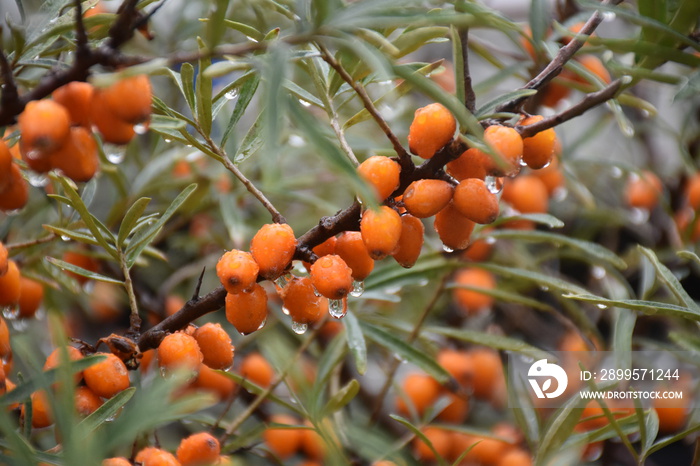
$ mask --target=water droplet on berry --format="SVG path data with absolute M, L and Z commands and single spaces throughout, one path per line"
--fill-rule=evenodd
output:
M 306 323 L 302 323 L 294 321 L 292 321 L 291 329 L 292 327 L 292 329 L 295 333 L 300 335 L 305 333 L 308 329 L 308 324 Z
M 28 177 L 28 181 L 32 186 L 40 188 L 46 186 L 49 181 L 48 177 L 44 174 L 29 172 Z
M 353 285 L 352 289 L 349 294 L 353 297 L 359 297 L 363 294 L 364 290 L 364 282 L 362 281 L 353 281 Z
M 263 319 L 263 320 L 257 329 L 258 330 L 262 329 L 265 325 L 266 323 L 266 319 Z
M 109 144 L 105 144 L 103 147 L 105 152 L 105 155 L 108 161 L 113 164 L 119 164 L 123 162 L 125 158 L 125 151 L 123 148 Z
M 16 320 L 19 315 L 19 309 L 17 305 L 10 305 L 12 306 L 7 306 L 2 308 L 2 314 L 6 320 Z
M 329 302 L 329 313 L 333 318 L 339 319 L 344 317 L 346 313 L 346 309 L 344 303 L 342 299 L 337 300 L 331 299 Z
M 487 188 L 491 193 L 496 194 L 500 193 L 503 188 L 503 179 L 498 177 L 490 176 L 486 176 L 484 180 Z
M 442 246 L 444 252 L 451 253 L 455 250 L 445 245 Z
M 287 310 L 287 308 L 283 306 L 282 308 L 282 312 L 286 315 L 290 315 L 290 312 L 288 308 Z

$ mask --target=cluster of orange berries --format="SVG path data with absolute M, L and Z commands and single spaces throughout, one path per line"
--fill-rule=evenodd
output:
M 99 131 L 104 142 L 122 145 L 128 143 L 140 128 L 145 129 L 150 118 L 152 94 L 149 78 L 145 74 L 125 78 L 105 88 L 97 88 L 86 82 L 71 82 L 55 90 L 51 98 L 29 102 L 18 118 L 18 129 L 20 133 L 19 150 L 11 151 L 4 141 L 0 141 L 0 209 L 6 211 L 21 209 L 28 201 L 28 188 L 18 165 L 12 163 L 12 156 L 21 157 L 30 169 L 39 174 L 55 169 L 77 182 L 89 181 L 99 169 L 98 145 L 91 131 Z
M 134 461 L 142 466 L 224 466 L 233 464 L 229 457 L 221 455 L 221 447 L 219 441 L 208 432 L 200 432 L 182 439 L 174 455 L 166 450 L 155 447 L 145 447 L 136 454 Z M 131 466 L 132 464 L 129 460 L 123 457 L 116 457 L 103 460 L 100 466 Z

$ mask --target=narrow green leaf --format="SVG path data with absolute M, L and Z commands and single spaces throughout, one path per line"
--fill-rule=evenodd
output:
M 549 8 L 549 3 L 543 0 L 532 0 L 529 11 L 529 23 L 532 39 L 534 44 L 538 44 L 545 39 L 551 18 L 551 14 Z
M 239 164 L 247 159 L 263 146 L 263 140 L 261 136 L 262 126 L 262 119 L 263 115 L 261 113 L 258 117 L 247 133 L 237 150 L 233 158 L 234 164 Z
M 134 227 L 145 210 L 151 199 L 146 197 L 143 197 L 134 202 L 124 216 L 119 229 L 117 240 L 117 245 L 120 250 L 124 247 L 124 243 L 128 236 L 131 234 Z
M 384 330 L 372 324 L 362 322 L 360 324 L 366 337 L 391 351 L 401 358 L 417 366 L 441 383 L 445 383 L 450 379 L 450 375 L 441 366 L 437 364 L 433 358 L 416 348 L 399 337 Z
M 444 464 L 444 460 L 440 454 L 436 450 L 432 443 L 418 427 L 414 426 L 411 422 L 404 418 L 398 415 L 390 414 L 390 417 L 403 425 L 411 431 L 417 437 L 430 448 L 436 458 L 440 459 L 440 464 Z
M 306 103 L 314 105 L 320 108 L 324 108 L 323 102 L 297 84 L 290 80 L 286 79 L 283 84 L 286 89 L 290 91 L 290 93 Z
M 250 74 L 249 77 L 242 86 L 240 92 L 236 105 L 229 120 L 227 127 L 223 134 L 220 146 L 224 147 L 233 129 L 240 119 L 249 105 L 257 90 L 260 80 L 259 74 Z
M 373 272 L 364 282 L 366 291 L 387 289 L 385 288 L 389 287 L 395 288 L 422 281 L 424 280 L 427 274 L 436 274 L 449 271 L 459 266 L 459 265 L 447 260 L 440 254 L 423 254 L 413 267 L 408 269 L 402 267 L 397 264 L 391 263 L 385 266 L 374 270 Z
M 103 232 L 106 228 L 103 224 L 101 229 L 98 225 L 102 223 L 89 212 L 82 200 L 69 181 L 64 177 L 53 173 L 49 175 L 54 181 L 58 181 L 62 186 L 67 197 L 70 201 L 71 206 L 78 212 L 84 222 L 95 238 L 105 251 L 109 254 L 116 260 L 118 260 L 118 255 L 114 247 L 110 245 L 104 237 Z M 114 238 L 109 238 L 113 240 Z
M 271 148 L 277 147 L 280 137 L 282 133 L 280 125 L 285 121 L 289 106 L 288 104 L 290 99 L 286 98 L 283 84 L 287 76 L 289 69 L 289 50 L 280 44 L 269 48 L 264 60 L 262 75 L 264 82 L 263 102 L 264 108 L 262 113 L 264 117 L 262 121 L 264 123 L 261 127 L 264 141 Z
M 387 98 L 391 96 L 395 98 L 408 94 L 411 90 L 413 86 L 408 81 L 403 81 L 398 85 L 396 86 L 388 92 L 377 99 L 373 102 L 376 107 L 383 103 Z M 346 129 L 354 125 L 372 118 L 367 110 L 363 108 L 344 123 L 343 128 Z M 424 75 L 428 75 L 441 66 L 444 60 L 439 60 L 439 61 L 426 65 L 415 71 L 417 73 Z
M 197 184 L 192 183 L 187 187 L 177 196 L 159 219 L 141 233 L 135 236 L 128 246 L 126 253 L 127 266 L 131 267 L 144 249 L 175 212 L 188 198 L 197 188 Z
M 491 226 L 496 226 L 507 222 L 511 220 L 516 220 L 520 219 L 533 221 L 533 222 L 545 225 L 551 228 L 561 228 L 565 226 L 564 222 L 550 214 L 540 213 L 533 213 L 529 214 L 521 214 L 508 217 L 501 217 L 494 222 Z
M 410 67 L 403 65 L 393 65 L 393 71 L 400 77 L 408 81 L 419 90 L 431 98 L 448 108 L 458 121 L 460 126 L 460 133 L 468 132 L 480 138 L 483 133 L 483 129 L 475 116 L 468 111 L 462 102 L 458 101 L 456 97 L 448 93 L 441 88 L 433 81 L 419 74 L 413 73 Z
M 337 175 L 351 186 L 357 193 L 366 205 L 371 208 L 376 207 L 377 203 L 375 193 L 359 175 L 355 167 L 348 159 L 343 152 L 322 133 L 316 120 L 309 115 L 297 102 L 290 102 L 289 106 L 292 117 L 297 125 L 302 129 L 309 140 L 316 148 L 319 155 L 325 158 L 333 168 Z
M 502 276 L 523 280 L 541 286 L 545 286 L 550 289 L 555 289 L 564 293 L 568 293 L 576 295 L 581 295 L 588 294 L 587 290 L 570 282 L 535 271 L 487 263 L 477 265 L 478 266 Z
M 638 248 L 651 262 L 658 273 L 658 278 L 663 283 L 664 283 L 671 293 L 695 315 L 700 315 L 700 307 L 686 291 L 675 276 L 668 267 L 661 263 L 655 253 L 650 249 L 638 245 Z
M 123 284 L 122 281 L 94 272 L 90 271 L 56 258 L 46 256 L 45 260 L 54 265 L 62 270 L 66 270 L 85 277 L 99 281 L 108 283 Z
M 695 424 L 688 428 L 670 437 L 665 438 L 655 443 L 652 447 L 648 449 L 647 454 L 648 456 L 672 444 L 682 440 L 692 434 L 696 432 L 700 431 L 700 424 Z
M 449 32 L 449 28 L 444 26 L 427 26 L 425 27 L 411 28 L 404 30 L 393 42 L 393 46 L 399 51 L 394 58 L 399 58 L 415 51 L 436 39 L 446 37 Z
M 452 328 L 448 327 L 439 327 L 433 326 L 425 328 L 425 332 L 441 335 L 457 340 L 484 346 L 500 350 L 520 353 L 536 359 L 553 359 L 552 355 L 536 347 L 526 343 L 519 339 L 498 335 L 490 334 L 474 330 Z
M 519 89 L 503 94 L 502 94 L 481 106 L 476 112 L 475 115 L 479 120 L 490 113 L 501 104 L 513 100 L 533 95 L 537 93 L 537 90 L 527 89 Z
M 524 241 L 541 242 L 557 246 L 566 246 L 583 252 L 590 257 L 591 261 L 595 260 L 607 263 L 619 269 L 625 269 L 627 265 L 624 260 L 608 249 L 596 243 L 578 239 L 555 233 L 535 230 L 530 231 L 518 230 L 497 230 L 489 232 L 488 236 L 494 238 L 515 239 Z
M 225 371 L 217 371 L 221 374 L 233 380 L 244 388 L 249 392 L 255 395 L 259 395 L 265 391 L 265 389 L 252 382 L 239 374 Z M 297 404 L 293 404 L 273 394 L 270 394 L 265 398 L 299 415 L 304 415 L 302 408 Z
M 86 232 L 71 230 L 50 225 L 42 225 L 43 228 L 59 236 L 69 238 L 84 244 L 95 245 L 99 244 L 92 235 L 86 233 Z
M 250 25 L 227 19 L 225 19 L 223 23 L 226 27 L 236 30 L 240 32 L 246 36 L 258 42 L 263 41 L 264 37 L 263 33 L 251 26 Z
M 136 390 L 136 387 L 130 387 L 115 395 L 107 401 L 95 411 L 80 422 L 77 427 L 80 436 L 87 436 L 102 425 L 104 423 L 109 421 L 133 396 Z
M 341 409 L 351 402 L 355 397 L 359 391 L 360 385 L 358 381 L 353 379 L 339 390 L 328 402 L 322 410 L 322 418 L 332 414 Z
M 616 300 L 591 295 L 587 293 L 575 293 L 563 296 L 571 299 L 593 303 L 601 307 L 620 307 L 637 311 L 650 315 L 666 315 L 678 317 L 696 321 L 700 321 L 700 313 L 689 308 L 672 304 L 653 301 L 637 300 L 632 299 Z
M 642 410 L 641 406 L 636 407 L 637 418 L 641 421 L 639 422 L 640 428 L 640 432 L 644 431 L 645 435 L 641 439 L 643 449 L 641 456 L 645 457 L 651 449 L 659 431 L 659 420 L 658 415 L 655 409 L 651 409 L 646 413 Z
M 162 115 L 152 115 L 151 120 L 149 124 L 149 130 L 154 130 L 159 132 L 168 131 L 178 131 L 186 127 L 186 122 L 180 119 Z
M 208 77 L 203 73 L 199 72 L 196 77 L 195 94 L 197 122 L 204 135 L 209 136 L 212 126 L 212 79 Z M 199 70 L 204 70 L 211 65 L 211 60 L 204 52 L 198 62 Z M 200 53 L 207 49 L 199 37 L 198 39 Z
M 367 369 L 367 350 L 364 335 L 358 320 L 353 311 L 349 311 L 344 318 L 343 321 L 346 331 L 346 338 L 348 346 L 353 355 L 357 371 L 360 375 L 364 375 Z
M 560 447 L 570 436 L 581 415 L 580 402 L 581 404 L 580 394 L 569 400 L 552 414 L 542 431 L 543 435 L 538 446 L 535 459 L 535 464 L 539 465 L 546 464 L 546 459 L 559 451 Z
M 207 46 L 209 49 L 213 49 L 220 44 L 226 26 L 225 24 L 229 2 L 229 0 L 217 0 L 214 2 L 215 6 L 208 19 L 207 24 Z M 202 71 L 204 68 L 200 68 Z

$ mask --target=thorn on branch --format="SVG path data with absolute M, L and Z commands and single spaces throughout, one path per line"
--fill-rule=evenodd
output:
M 195 301 L 199 298 L 200 294 L 201 287 L 203 279 L 206 269 L 206 267 L 203 267 L 198 279 L 193 296 L 192 295 L 191 301 Z
M 75 0 L 75 8 L 76 46 L 76 53 L 77 61 L 86 60 L 91 52 L 88 45 L 88 36 L 84 26 L 82 5 L 81 0 Z
M 469 110 L 469 112 L 474 113 L 476 108 L 476 100 L 475 93 L 472 86 L 472 81 L 470 73 L 469 64 L 468 38 L 469 30 L 467 27 L 459 31 L 459 37 L 461 45 L 463 66 L 465 107 Z
M 2 93 L 0 97 L 0 107 L 2 107 L 1 113 L 8 110 L 10 111 L 20 105 L 18 92 L 11 66 L 4 52 L 4 45 L 2 42 L 3 31 L 0 26 L 0 75 L 2 78 Z

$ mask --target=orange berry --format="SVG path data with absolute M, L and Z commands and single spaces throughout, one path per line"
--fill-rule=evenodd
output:
M 559 77 L 550 82 L 541 89 L 542 96 L 541 101 L 542 105 L 552 108 L 556 107 L 560 101 L 568 97 L 571 91 L 570 87 L 562 84 L 567 76 L 571 76 L 571 74 L 565 72 L 569 70 L 564 70 Z
M 53 100 L 65 107 L 69 114 L 70 118 L 72 124 L 82 126 L 86 128 L 90 128 L 90 107 L 94 91 L 94 87 L 90 83 L 76 81 L 67 84 L 55 90 L 52 94 Z
M 143 374 L 144 373 L 149 370 L 153 362 L 156 355 L 156 349 L 150 349 L 141 353 L 139 361 L 139 368 Z
M 537 61 L 537 53 L 532 41 L 532 32 L 530 26 L 524 26 L 522 31 L 522 35 L 519 40 L 520 45 L 523 49 L 533 61 Z
M 360 232 L 356 231 L 347 231 L 340 234 L 337 239 L 335 247 L 335 253 L 341 257 L 351 269 L 353 278 L 358 281 L 364 280 L 372 271 L 374 267 L 374 261 L 370 256 L 364 243 Z
M 436 70 L 429 75 L 430 79 L 448 93 L 453 94 L 455 93 L 456 89 L 455 75 L 453 65 L 448 61 L 444 61 L 441 67 Z
M 217 323 L 207 323 L 195 330 L 194 337 L 203 355 L 203 363 L 214 369 L 226 369 L 232 365 L 234 356 L 234 349 L 229 334 Z
M 462 288 L 455 288 L 453 291 L 453 298 L 460 308 L 465 314 L 470 315 L 486 308 L 490 308 L 493 304 L 494 298 L 482 292 L 474 290 Z M 454 278 L 455 285 L 466 286 L 480 288 L 487 290 L 493 290 L 496 286 L 496 282 L 492 273 L 483 269 L 471 268 L 465 268 L 458 271 Z
M 4 318 L 0 314 L 0 359 L 5 359 L 9 357 L 12 352 L 10 342 L 10 336 L 9 329 L 6 322 Z
M 700 208 L 700 172 L 696 173 L 688 179 L 685 188 L 685 194 L 688 200 L 688 203 L 693 210 L 698 211 Z
M 346 296 L 352 290 L 353 282 L 352 271 L 340 256 L 334 254 L 321 257 L 311 266 L 310 275 L 312 285 L 321 295 L 329 299 L 341 299 Z
M 297 242 L 292 229 L 288 224 L 267 224 L 262 226 L 254 236 L 251 242 L 250 249 L 253 258 L 257 263 L 259 267 L 259 274 L 269 280 L 274 280 L 283 274 L 292 261 L 296 248 Z
M 371 156 L 360 164 L 357 169 L 360 176 L 366 180 L 374 189 L 377 195 L 378 200 L 382 201 L 391 195 L 398 187 L 401 168 L 399 164 L 390 158 L 382 156 Z
M 21 148 L 24 155 L 31 159 L 56 150 L 62 147 L 68 137 L 70 128 L 70 116 L 65 107 L 51 100 L 45 99 L 29 102 L 17 119 L 21 137 Z
M 127 459 L 123 457 L 112 457 L 114 458 L 109 458 L 105 459 L 102 461 L 101 466 L 132 466 L 132 463 Z
M 246 292 L 250 291 L 255 284 L 258 278 L 259 266 L 250 253 L 234 249 L 225 253 L 219 260 L 216 267 L 217 274 L 222 284 L 228 293 L 233 293 Z
M 150 81 L 148 75 L 138 75 L 121 79 L 107 88 L 99 89 L 97 91 L 102 97 L 106 106 L 113 114 L 117 118 L 132 125 L 140 124 L 146 121 L 150 118 L 152 97 Z
M 319 461 L 324 459 L 326 451 L 326 447 L 323 439 L 319 433 L 315 430 L 307 429 L 303 429 L 302 434 L 301 449 L 306 455 L 310 459 Z
M 274 377 L 274 370 L 267 360 L 260 353 L 251 353 L 244 357 L 240 369 L 240 375 L 246 379 L 261 387 L 265 388 L 270 386 Z
M 611 76 L 609 72 L 605 67 L 600 59 L 593 55 L 587 54 L 576 58 L 577 61 L 591 73 L 608 85 L 611 81 Z M 574 80 L 586 84 L 590 83 L 587 79 L 578 75 L 575 75 Z
M 539 169 L 548 165 L 554 156 L 555 143 L 557 139 L 556 133 L 553 128 L 549 128 L 534 135 L 523 139 L 523 160 L 531 169 Z M 545 118 L 540 115 L 534 115 L 522 119 L 518 124 L 522 126 L 527 126 L 541 121 Z
M 65 362 L 65 357 L 67 354 L 68 361 L 77 361 L 83 358 L 83 355 L 79 349 L 71 346 L 66 346 L 63 348 L 55 348 L 47 358 L 43 367 L 44 372 L 58 367 Z M 75 372 L 74 377 L 73 375 L 76 385 L 83 377 L 85 371 Z
M 491 125 L 484 132 L 484 140 L 493 150 L 498 156 L 491 159 L 491 163 L 487 166 L 486 170 L 488 174 L 496 176 L 511 176 L 518 173 L 520 169 L 520 163 L 523 153 L 523 141 L 519 134 L 514 128 L 498 125 Z
M 289 314 L 293 322 L 304 325 L 314 324 L 322 319 L 324 313 L 327 309 L 327 302 L 325 298 L 320 297 L 315 295 L 312 279 L 308 277 L 294 277 L 280 292 L 284 308 Z
M 580 421 L 576 426 L 576 431 L 589 431 L 598 429 L 609 424 L 609 422 L 601 406 L 596 401 L 590 400 L 581 411 Z
M 448 109 L 438 103 L 434 103 L 415 111 L 414 118 L 409 130 L 408 141 L 411 152 L 425 159 L 432 158 L 436 152 L 452 140 L 456 129 L 456 121 Z
M 458 158 L 447 163 L 446 167 L 447 173 L 459 181 L 469 178 L 478 178 L 483 180 L 489 173 L 488 171 L 492 164 L 491 157 L 487 154 L 475 148 L 470 148 L 461 154 Z
M 572 36 L 579 34 L 585 23 L 580 21 L 575 23 L 568 27 L 568 30 L 571 35 Z M 562 43 L 567 44 L 574 39 L 574 37 L 564 36 L 560 39 Z M 586 36 L 583 36 L 581 39 L 585 42 Z
M 200 365 L 197 377 L 193 383 L 195 388 L 212 393 L 216 395 L 221 402 L 230 398 L 236 389 L 236 383 L 230 378 L 212 369 L 206 365 Z
M 337 240 L 336 236 L 332 236 L 320 244 L 316 246 L 312 249 L 313 253 L 319 258 L 331 254 L 335 254 L 335 247 Z M 307 271 L 310 271 L 312 265 L 304 260 L 304 265 Z
M 475 223 L 460 212 L 451 201 L 446 207 L 436 214 L 434 221 L 434 228 L 443 244 L 447 248 L 454 250 L 459 250 L 466 249 L 470 243 L 471 234 L 474 228 Z
M 469 178 L 461 181 L 454 191 L 453 201 L 454 207 L 466 217 L 476 223 L 483 224 L 493 223 L 498 216 L 499 212 L 499 208 L 498 197 L 488 189 L 484 181 L 476 178 Z
M 392 256 L 403 268 L 410 268 L 415 264 L 419 257 L 424 240 L 424 226 L 420 219 L 408 214 L 401 216 L 402 227 L 398 245 Z
M 71 128 L 69 137 L 62 148 L 52 153 L 50 157 L 50 162 L 52 167 L 62 171 L 64 175 L 76 182 L 85 182 L 91 180 L 99 168 L 99 160 L 97 148 L 97 144 L 91 132 L 83 127 L 79 126 Z
M 652 406 L 658 415 L 660 432 L 667 434 L 678 432 L 686 426 L 690 412 L 690 406 L 691 400 L 684 398 L 675 398 L 673 399 L 656 399 L 652 401 Z M 690 393 L 691 387 L 687 380 L 680 379 L 681 383 L 680 389 L 685 391 L 684 395 Z
M 478 348 L 471 351 L 470 352 L 474 374 L 472 381 L 473 393 L 475 397 L 482 399 L 491 399 L 497 387 L 505 382 L 502 363 L 499 355 L 496 351 L 485 348 Z
M 560 167 L 558 158 L 555 155 L 552 159 L 549 165 L 541 169 L 535 171 L 531 174 L 537 177 L 544 183 L 549 197 L 550 197 L 559 189 L 565 185 L 565 177 Z
M 479 238 L 471 243 L 461 256 L 465 259 L 474 262 L 482 262 L 488 259 L 492 253 L 493 247 L 493 243 L 485 238 Z
M 296 453 L 300 449 L 303 435 L 302 429 L 293 429 L 287 428 L 283 429 L 272 427 L 268 427 L 263 434 L 263 438 L 268 447 L 279 459 L 284 460 L 288 459 Z M 291 416 L 283 414 L 272 415 L 270 421 L 277 424 L 292 425 L 298 424 L 297 420 Z
M 32 412 L 32 427 L 37 428 L 42 428 L 50 426 L 54 423 L 48 396 L 45 390 L 37 390 L 31 394 Z M 22 411 L 22 415 L 24 415 L 25 410 L 23 404 Z
M 442 422 L 457 424 L 461 424 L 466 420 L 469 408 L 469 402 L 467 397 L 453 393 L 447 393 L 450 403 L 437 415 L 437 419 Z
M 471 386 L 473 375 L 473 366 L 472 366 L 470 353 L 465 351 L 449 349 L 445 349 L 440 351 L 437 357 L 437 362 L 453 377 L 463 386 Z
M 227 320 L 234 326 L 240 334 L 247 335 L 261 328 L 265 323 L 267 315 L 267 293 L 261 285 L 256 283 L 250 292 L 243 292 L 235 294 L 228 293 L 226 297 L 225 311 Z
M 407 374 L 402 384 L 402 391 L 419 416 L 422 416 L 428 408 L 434 404 L 440 396 L 442 388 L 440 384 L 432 377 L 426 374 L 418 373 Z M 396 398 L 397 410 L 402 414 L 407 415 L 411 412 L 403 397 L 400 396 Z
M 0 138 L 0 192 L 4 191 L 9 184 L 11 177 L 10 178 L 11 167 L 13 163 L 12 160 L 12 154 L 6 143 Z
M 360 226 L 360 230 L 363 241 L 370 257 L 376 260 L 382 259 L 393 252 L 396 248 L 400 239 L 402 223 L 399 214 L 394 210 L 387 206 L 380 206 L 378 210 L 367 209 L 363 212 Z
M 43 285 L 38 281 L 25 277 L 20 277 L 20 284 L 19 311 L 19 316 L 23 318 L 32 318 L 43 301 L 44 292 Z
M 103 403 L 100 397 L 95 394 L 92 390 L 85 386 L 78 386 L 75 391 L 75 405 L 77 413 L 82 417 L 85 417 L 91 414 L 99 408 Z
M 533 464 L 532 457 L 530 453 L 524 450 L 518 448 L 514 448 L 504 453 L 501 457 L 496 464 L 496 466 L 530 466 Z
M 12 163 L 7 182 L 4 189 L 0 191 L 0 211 L 11 211 L 23 208 L 28 203 L 29 191 L 28 184 L 22 176 L 18 165 Z
M 634 174 L 628 179 L 624 194 L 627 204 L 631 207 L 652 210 L 658 203 L 663 190 L 663 185 L 660 179 L 651 171 L 645 170 L 638 175 Z
M 74 265 L 91 272 L 97 272 L 99 269 L 99 261 L 92 257 L 81 252 L 73 251 L 67 251 L 62 255 L 62 260 L 70 264 Z M 76 280 L 81 284 L 83 284 L 89 280 L 88 278 L 70 271 L 66 271 L 67 274 Z
M 431 217 L 444 208 L 452 198 L 454 189 L 450 183 L 442 180 L 427 179 L 423 179 L 412 182 L 406 189 L 403 195 L 402 200 L 404 206 L 409 213 L 415 217 L 422 218 Z
M 113 354 L 109 353 L 95 353 L 106 357 L 106 359 L 85 369 L 83 372 L 86 384 L 95 394 L 104 398 L 110 398 L 116 394 L 128 388 L 130 384 L 128 371 L 123 361 Z
M 509 444 L 503 441 L 488 437 L 482 437 L 474 436 L 473 441 L 474 445 L 466 456 L 467 459 L 474 461 L 478 464 L 489 465 L 495 465 L 499 460 L 511 447 Z
M 8 258 L 9 254 L 6 248 L 2 242 L 0 240 L 0 276 L 4 275 L 8 270 Z
M 209 465 L 214 463 L 218 460 L 220 453 L 220 446 L 219 441 L 210 434 L 206 432 L 200 432 L 192 435 L 182 440 L 176 452 L 178 461 L 184 466 L 190 466 Z
M 548 209 L 548 194 L 547 189 L 543 182 L 536 176 L 528 174 L 519 176 L 508 181 L 505 185 L 502 194 L 501 199 L 510 204 L 516 210 L 521 213 L 545 213 Z
M 130 142 L 135 135 L 134 125 L 117 118 L 107 106 L 102 92 L 94 92 L 90 108 L 90 120 L 102 137 L 105 142 L 120 145 L 124 145 Z
M 166 296 L 164 305 L 165 311 L 165 316 L 170 316 L 174 314 L 180 310 L 184 307 L 186 303 L 184 299 L 181 296 L 174 294 Z
M 194 371 L 198 368 L 203 361 L 203 356 L 196 339 L 194 337 L 182 332 L 176 332 L 166 336 L 161 342 L 157 350 L 158 362 L 160 367 L 170 370 L 182 368 Z
M 8 260 L 7 272 L 4 275 L 0 276 L 0 307 L 9 307 L 17 305 L 20 299 L 21 291 L 21 278 L 19 270 L 14 260 Z
M 436 452 L 440 457 L 450 459 L 453 455 L 453 443 L 451 437 L 450 432 L 437 427 L 427 426 L 422 429 L 422 432 L 434 448 L 435 452 L 420 438 L 416 437 L 413 442 L 413 446 L 416 458 L 423 461 L 437 461 Z
M 141 464 L 141 466 L 181 466 L 181 464 L 174 455 L 164 450 L 153 447 L 148 447 L 141 450 L 135 457 L 135 462 Z

